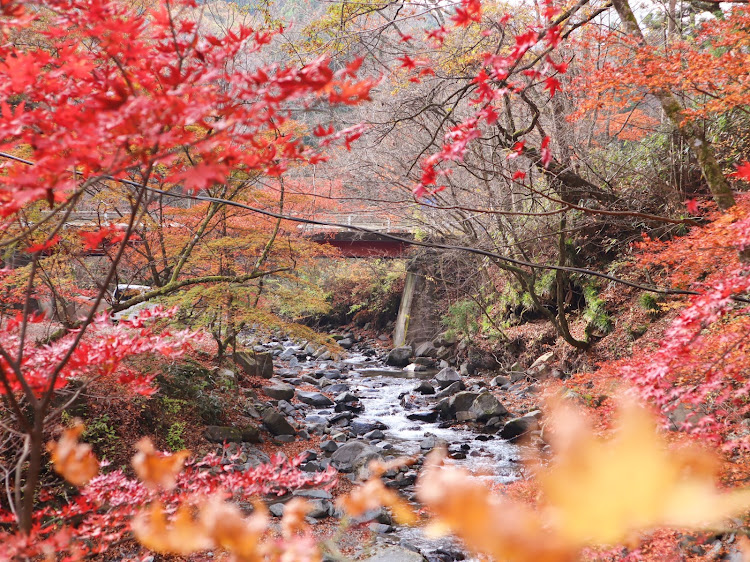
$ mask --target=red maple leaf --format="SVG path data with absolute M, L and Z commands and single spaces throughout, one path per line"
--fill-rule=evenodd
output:
M 545 79 L 545 89 L 549 90 L 550 94 L 550 97 L 553 97 L 557 91 L 561 89 L 561 84 L 557 78 L 551 76 Z
M 744 180 L 750 182 L 750 161 L 745 162 L 745 163 L 738 166 L 737 169 L 732 175 L 739 178 Z
M 25 249 L 26 252 L 31 253 L 36 253 L 43 252 L 51 248 L 57 244 L 60 240 L 60 235 L 55 235 L 50 239 L 42 243 L 33 244 Z

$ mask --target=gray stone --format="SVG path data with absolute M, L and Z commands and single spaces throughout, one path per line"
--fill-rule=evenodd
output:
M 496 387 L 501 387 L 507 384 L 511 384 L 511 380 L 507 377 L 500 375 L 498 376 L 497 376 L 491 380 L 490 385 Z
M 331 453 L 335 451 L 339 448 L 338 444 L 335 441 L 331 440 L 326 440 L 321 442 L 320 447 L 323 451 Z
M 291 443 L 295 441 L 295 437 L 296 436 L 292 435 L 282 434 L 284 435 L 278 435 L 274 437 L 274 440 L 278 443 Z
M 421 421 L 430 423 L 435 421 L 437 419 L 438 413 L 437 411 L 431 411 L 422 411 L 412 412 L 406 415 L 407 419 L 414 421 Z
M 328 517 L 333 507 L 330 501 L 323 499 L 313 499 L 308 501 L 309 506 L 311 508 L 307 515 L 315 519 L 320 519 Z
M 279 502 L 269 506 L 269 511 L 273 517 L 282 517 L 284 512 L 285 504 Z
M 459 422 L 463 422 L 472 421 L 476 419 L 476 414 L 471 411 L 456 411 L 456 420 Z
M 499 402 L 497 398 L 490 393 L 486 392 L 482 392 L 473 402 L 470 411 L 478 421 L 485 421 L 493 417 L 499 417 L 507 415 L 508 413 L 507 409 Z
M 354 342 L 349 338 L 345 338 L 338 341 L 339 346 L 346 350 L 348 350 L 352 348 Z
M 297 398 L 302 402 L 309 405 L 320 408 L 331 407 L 334 403 L 332 400 L 321 393 L 317 392 L 308 392 L 297 390 L 296 393 Z
M 364 434 L 364 436 L 363 437 L 371 441 L 374 440 L 381 440 L 385 438 L 385 435 L 382 430 L 378 429 L 376 429 Z
M 345 378 L 345 376 L 340 370 L 334 369 L 328 369 L 323 372 L 323 378 L 330 380 L 337 380 Z
M 386 358 L 386 364 L 390 366 L 404 367 L 409 364 L 413 353 L 412 347 L 407 345 L 394 348 L 388 354 Z
M 332 500 L 332 494 L 326 490 L 316 489 L 301 489 L 293 492 L 293 496 L 301 497 L 308 499 L 315 499 Z
M 365 420 L 353 420 L 350 426 L 352 432 L 358 435 L 361 435 L 377 429 L 383 430 L 387 429 L 387 426 L 381 422 L 377 421 Z
M 476 374 L 476 365 L 470 362 L 466 361 L 461 364 L 459 371 L 462 376 L 470 376 Z
M 478 396 L 478 393 L 474 392 L 464 391 L 456 394 L 448 399 L 449 401 L 449 407 L 452 412 L 465 411 L 469 411 L 473 403 Z
M 464 387 L 463 383 L 460 381 L 453 383 L 438 393 L 437 392 L 436 398 L 440 399 L 444 398 L 449 397 L 461 391 Z
M 286 418 L 278 412 L 268 407 L 263 414 L 263 421 L 264 425 L 269 431 L 271 433 L 276 436 L 283 435 L 295 435 L 296 431 Z
M 354 394 L 348 391 L 344 391 L 338 395 L 334 398 L 334 402 L 338 404 L 357 401 L 359 399 Z
M 254 447 L 248 446 L 247 445 L 242 448 L 247 456 L 247 460 L 245 462 L 245 469 L 249 469 L 254 468 L 262 464 L 266 464 L 270 463 L 270 459 L 268 455 L 261 450 Z
M 248 376 L 258 376 L 269 379 L 273 377 L 273 366 L 272 355 L 269 353 L 258 353 L 243 351 L 234 354 L 234 361 Z
M 382 550 L 381 550 L 374 555 L 364 560 L 363 562 L 425 562 L 426 560 L 422 555 L 400 546 L 390 546 Z
M 513 441 L 530 433 L 531 432 L 539 429 L 539 424 L 538 419 L 541 415 L 541 412 L 537 410 L 529 413 L 521 417 L 512 419 L 507 422 L 500 432 L 500 436 L 504 439 Z
M 453 369 L 449 367 L 441 370 L 435 377 L 437 383 L 442 390 L 453 384 L 461 381 L 461 377 L 458 372 Z
M 368 443 L 364 441 L 353 440 L 348 442 L 337 449 L 331 456 L 331 462 L 334 467 L 343 472 L 350 472 L 354 469 L 358 459 L 364 457 L 374 454 L 378 452 Z
M 444 360 L 450 357 L 451 353 L 451 352 L 450 348 L 443 346 L 440 347 L 436 349 L 436 359 L 440 360 Z
M 554 352 L 550 351 L 538 357 L 527 371 L 528 374 L 536 378 L 543 378 L 550 374 L 551 370 L 551 362 L 554 357 Z
M 272 385 L 263 386 L 262 391 L 271 398 L 279 400 L 290 400 L 294 397 L 295 391 L 294 386 L 276 380 Z
M 331 384 L 326 387 L 327 392 L 335 393 L 339 393 L 347 391 L 350 389 L 349 385 L 344 383 L 334 383 L 336 384 Z
M 434 358 L 437 356 L 437 349 L 433 343 L 429 341 L 425 341 L 417 345 L 414 350 L 414 354 L 417 358 L 421 357 L 425 357 Z
M 430 384 L 426 381 L 421 381 L 418 385 L 414 390 L 414 391 L 424 395 L 431 395 L 436 393 L 435 388 Z
M 207 426 L 204 433 L 205 437 L 208 441 L 216 443 L 231 442 L 236 442 L 238 443 L 243 441 L 241 430 L 235 427 L 229 426 Z

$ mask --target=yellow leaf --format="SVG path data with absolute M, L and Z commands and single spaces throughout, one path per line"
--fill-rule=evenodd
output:
M 137 476 L 149 487 L 153 489 L 160 488 L 166 490 L 176 487 L 177 476 L 182 469 L 185 461 L 190 454 L 190 450 L 184 450 L 171 454 L 161 454 L 156 451 L 150 439 L 144 438 L 137 442 L 135 446 L 138 451 L 133 457 L 131 462 Z
M 156 552 L 167 554 L 187 555 L 214 547 L 214 543 L 203 522 L 194 518 L 190 505 L 183 505 L 179 506 L 172 520 L 168 522 L 163 506 L 157 502 L 148 509 L 136 515 L 131 523 L 131 527 L 137 540 L 146 547 Z
M 722 493 L 715 487 L 716 461 L 710 454 L 694 446 L 670 451 L 656 432 L 656 424 L 645 410 L 629 402 L 622 410 L 611 439 L 598 438 L 580 414 L 567 405 L 553 404 L 551 415 L 558 430 L 550 439 L 556 455 L 547 466 L 538 461 L 536 474 L 543 501 L 538 509 L 494 495 L 486 486 L 463 470 L 441 465 L 441 460 L 431 456 L 418 485 L 418 497 L 434 515 L 438 530 L 455 533 L 471 549 L 499 560 L 561 562 L 575 559 L 582 548 L 588 545 L 605 545 L 627 542 L 639 533 L 660 527 L 709 528 L 750 507 L 750 490 Z
M 614 437 L 610 441 L 597 438 L 589 428 L 572 435 L 564 429 L 551 441 L 557 455 L 551 464 L 539 471 L 538 476 L 548 508 L 547 513 L 552 524 L 566 540 L 575 543 L 613 544 L 627 540 L 635 532 L 660 527 L 679 527 L 704 528 L 718 523 L 750 505 L 750 490 L 720 493 L 714 485 L 717 465 L 710 455 L 696 447 L 668 450 L 656 432 L 656 424 L 647 412 L 633 403 L 628 403 L 622 408 Z M 570 406 L 558 405 L 556 409 L 556 427 L 580 426 L 580 417 Z
M 81 420 L 76 419 L 72 427 L 63 431 L 62 437 L 56 442 L 52 441 L 47 444 L 47 449 L 50 453 L 54 469 L 70 483 L 77 486 L 82 486 L 98 474 L 99 464 L 89 444 L 78 443 L 78 439 L 85 429 Z

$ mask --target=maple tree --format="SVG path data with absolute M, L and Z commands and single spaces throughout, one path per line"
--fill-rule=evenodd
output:
M 31 532 L 47 424 L 61 411 L 54 399 L 71 378 L 87 383 L 110 375 L 141 392 L 152 392 L 148 377 L 130 371 L 122 365 L 125 357 L 148 352 L 175 354 L 184 342 L 185 334 L 176 334 L 175 342 L 143 325 L 148 319 L 161 316 L 158 309 L 112 327 L 96 313 L 116 276 L 117 268 L 148 211 L 165 191 L 190 194 L 227 183 L 233 174 L 278 176 L 292 165 L 321 161 L 321 152 L 304 145 L 297 134 L 281 130 L 290 113 L 285 104 L 294 99 L 307 103 L 354 103 L 367 98 L 373 82 L 353 80 L 351 70 L 334 72 L 325 56 L 298 68 L 274 66 L 245 67 L 240 59 L 270 43 L 272 31 L 241 26 L 220 37 L 200 33 L 189 3 L 161 3 L 136 9 L 127 4 L 105 0 L 85 1 L 56 0 L 36 2 L 3 2 L 0 23 L 3 44 L 0 48 L 1 105 L 0 146 L 4 159 L 0 185 L 1 244 L 29 253 L 30 263 L 18 313 L 3 319 L 0 370 L 3 398 L 16 426 L 13 430 L 26 441 L 15 464 L 16 482 L 12 507 L 21 531 Z M 94 285 L 93 298 L 82 320 L 46 343 L 33 341 L 28 326 L 41 320 L 33 311 L 39 275 L 64 241 L 59 236 L 74 215 L 109 197 L 127 201 L 116 236 L 108 223 L 81 237 L 89 249 L 108 239 L 113 248 L 110 262 Z M 49 207 L 43 215 L 29 218 L 28 208 Z M 351 132 L 334 133 L 329 140 L 350 138 Z

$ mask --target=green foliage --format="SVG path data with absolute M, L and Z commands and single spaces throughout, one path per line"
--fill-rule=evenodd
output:
M 187 401 L 182 399 L 177 399 L 171 398 L 167 396 L 162 396 L 161 399 L 163 408 L 165 413 L 169 415 L 175 415 L 179 414 L 183 406 L 187 404 Z
M 340 261 L 329 262 L 317 272 L 317 284 L 325 290 L 330 309 L 322 318 L 333 323 L 343 324 L 352 320 L 363 323 L 370 322 L 376 327 L 382 327 L 397 314 L 406 273 L 406 264 L 400 260 L 373 259 L 373 260 Z
M 481 311 L 479 305 L 473 300 L 469 299 L 465 299 L 456 302 L 450 306 L 447 312 L 443 317 L 443 323 L 448 329 L 449 334 L 460 338 L 465 337 L 471 337 L 475 335 L 479 332 L 481 326 L 480 317 Z
M 606 309 L 606 303 L 599 295 L 597 286 L 592 283 L 584 285 L 583 290 L 586 305 L 582 316 L 588 321 L 588 326 L 593 328 L 604 335 L 612 330 L 612 320 Z
M 86 428 L 82 436 L 82 440 L 89 443 L 105 457 L 112 454 L 116 449 L 119 443 L 120 439 L 114 426 L 108 414 L 102 414 L 86 422 Z
M 177 451 L 185 448 L 185 443 L 183 437 L 184 432 L 186 428 L 186 422 L 174 422 L 169 427 L 166 438 L 167 444 L 171 451 Z

